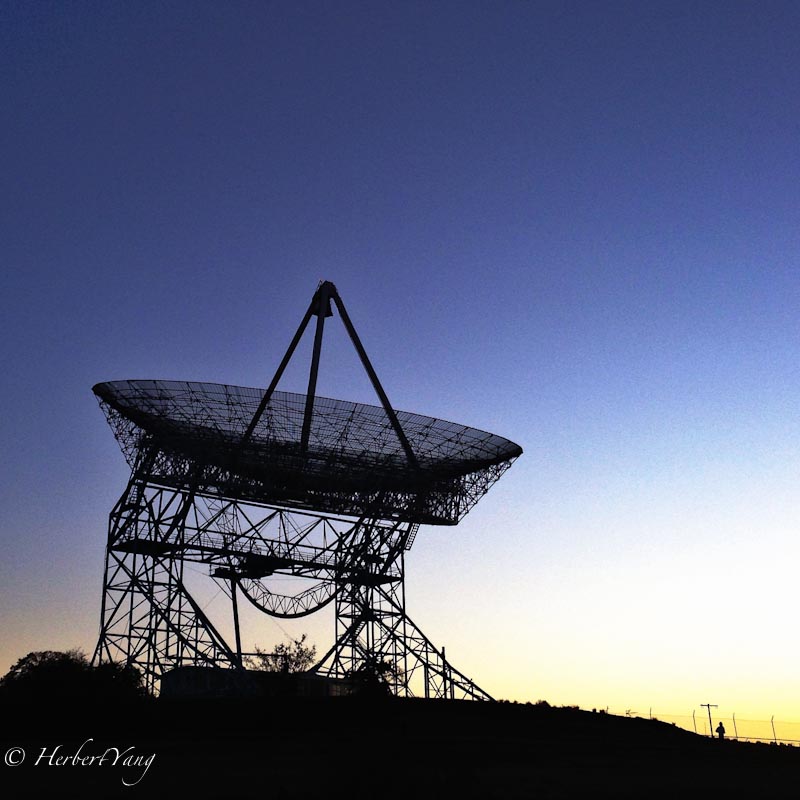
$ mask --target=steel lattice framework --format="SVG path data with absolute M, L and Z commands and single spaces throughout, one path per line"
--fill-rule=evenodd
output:
M 189 665 L 243 669 L 238 606 L 239 593 L 268 615 L 287 618 L 303 617 L 334 601 L 337 629 L 334 644 L 313 669 L 319 674 L 344 679 L 383 670 L 395 694 L 487 699 L 488 695 L 453 667 L 412 622 L 405 610 L 404 559 L 421 524 L 455 525 L 523 451 L 516 444 L 494 434 L 392 408 L 333 284 L 321 283 L 269 387 L 265 390 L 215 384 L 144 380 L 101 383 L 93 388 L 132 471 L 130 481 L 110 515 L 100 632 L 95 660 L 123 660 L 141 668 L 151 689 L 157 689 L 159 676 L 175 667 Z M 332 316 L 334 303 L 382 405 L 373 406 L 317 397 L 316 382 L 325 318 Z M 184 579 L 185 564 L 201 563 L 230 597 L 236 642 L 228 644 L 194 598 Z M 275 391 L 311 317 L 318 318 L 307 394 Z M 278 580 L 296 578 L 297 591 L 287 595 Z

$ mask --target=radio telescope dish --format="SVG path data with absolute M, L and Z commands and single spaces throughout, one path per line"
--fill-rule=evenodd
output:
M 180 666 L 226 667 L 245 673 L 237 596 L 241 594 L 266 615 L 287 618 L 306 616 L 335 600 L 336 638 L 314 669 L 314 673 L 355 689 L 365 676 L 382 674 L 396 694 L 487 699 L 489 695 L 456 670 L 410 620 L 405 612 L 404 554 L 413 543 L 420 525 L 456 525 L 523 451 L 518 445 L 494 433 L 392 408 L 334 285 L 326 281 L 319 286 L 269 386 L 265 390 L 220 384 L 158 380 L 123 380 L 99 383 L 92 387 L 132 471 L 128 486 L 110 516 L 100 635 L 94 660 L 124 660 L 142 669 L 152 690 L 163 673 Z M 316 385 L 325 320 L 332 315 L 334 303 L 381 404 L 369 405 L 317 396 Z M 186 585 L 184 564 L 202 564 L 230 598 L 235 643 L 231 646 Z M 275 390 L 312 316 L 317 321 L 307 393 L 301 394 Z M 297 585 L 294 592 L 284 589 L 288 581 Z
M 521 447 L 499 436 L 476 429 L 408 412 L 395 412 L 418 462 L 410 465 L 383 407 L 315 397 L 307 453 L 301 451 L 301 435 L 306 395 L 274 391 L 254 431 L 243 446 L 242 439 L 263 398 L 264 390 L 227 385 L 155 380 L 125 380 L 97 384 L 94 389 L 132 468 L 143 446 L 157 451 L 157 469 L 150 476 L 166 486 L 183 486 L 192 477 L 209 491 L 266 503 L 279 503 L 316 511 L 358 515 L 369 512 L 379 518 L 430 524 L 456 524 L 502 473 L 502 468 L 521 453 Z

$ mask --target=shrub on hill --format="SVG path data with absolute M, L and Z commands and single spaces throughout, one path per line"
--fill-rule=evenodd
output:
M 76 650 L 65 651 L 32 651 L 14 664 L 6 675 L 0 678 L 0 699 L 12 701 L 99 700 L 131 700 L 147 697 L 140 672 L 134 667 L 112 662 L 92 666 L 83 652 Z

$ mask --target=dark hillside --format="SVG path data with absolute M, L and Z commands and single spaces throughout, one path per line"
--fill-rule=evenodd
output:
M 150 701 L 112 707 L 4 705 L 3 712 L 3 753 L 11 747 L 24 747 L 27 757 L 19 767 L 3 766 L 3 783 L 19 787 L 17 797 L 45 797 L 76 793 L 86 797 L 165 796 L 207 798 L 298 798 L 345 797 L 415 798 L 710 797 L 798 797 L 800 749 L 705 739 L 662 722 L 544 706 L 413 700 L 362 700 L 338 698 L 317 700 L 221 701 Z M 79 756 L 103 753 L 108 747 L 133 748 L 132 755 L 157 754 L 146 771 L 140 766 L 55 763 L 57 756 L 72 756 L 89 737 Z M 122 786 L 122 779 L 139 782 L 133 787 Z

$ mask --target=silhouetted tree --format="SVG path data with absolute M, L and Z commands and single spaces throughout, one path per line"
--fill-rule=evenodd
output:
M 398 677 L 398 671 L 389 661 L 368 658 L 351 676 L 355 683 L 355 690 L 358 694 L 370 696 L 391 696 L 393 687 Z
M 307 637 L 304 633 L 300 639 L 293 639 L 290 644 L 282 643 L 276 646 L 272 652 L 264 651 L 256 646 L 256 654 L 247 658 L 247 666 L 251 669 L 288 674 L 308 671 L 314 663 L 316 658 L 316 646 L 307 647 L 305 643 Z
M 109 662 L 93 667 L 81 650 L 57 651 L 32 651 L 17 661 L 0 680 L 0 698 L 11 700 L 106 699 L 135 699 L 147 696 L 139 671 L 132 666 Z

